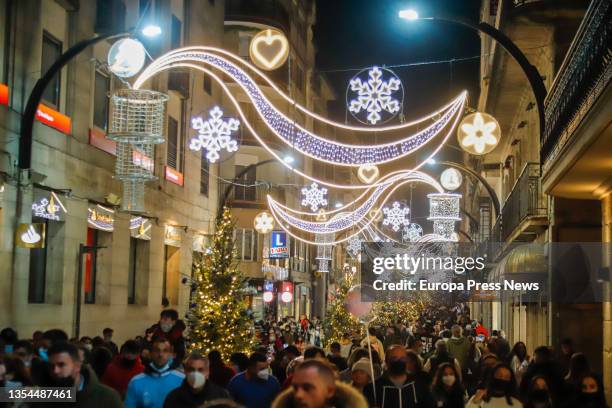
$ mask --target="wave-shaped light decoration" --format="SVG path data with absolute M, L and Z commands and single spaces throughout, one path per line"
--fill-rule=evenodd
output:
M 215 67 L 230 77 L 241 86 L 254 105 L 258 113 L 273 133 L 285 143 L 303 154 L 318 160 L 337 165 L 356 167 L 365 164 L 380 164 L 392 161 L 410 154 L 422 147 L 436 136 L 452 122 L 452 129 L 455 127 L 466 100 L 467 93 L 465 91 L 438 112 L 439 118 L 422 130 L 396 141 L 377 145 L 358 145 L 346 144 L 328 140 L 305 129 L 279 111 L 268 99 L 253 79 L 242 69 L 225 58 L 210 52 L 182 51 L 178 50 L 160 58 L 143 72 L 134 84 L 134 88 L 138 88 L 150 77 L 172 65 L 192 61 L 200 62 Z

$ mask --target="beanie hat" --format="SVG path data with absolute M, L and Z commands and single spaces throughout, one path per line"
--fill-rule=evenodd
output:
M 361 370 L 365 372 L 371 377 L 371 370 L 370 361 L 369 359 L 364 357 L 355 362 L 351 368 L 351 372 L 353 372 L 357 370 Z

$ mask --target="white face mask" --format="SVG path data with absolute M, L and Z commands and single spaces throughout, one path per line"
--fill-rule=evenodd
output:
M 194 389 L 198 389 L 204 386 L 206 381 L 206 379 L 205 375 L 198 371 L 193 371 L 189 373 L 188 373 L 186 377 L 186 379 L 189 385 Z
M 269 377 L 269 371 L 266 367 L 266 369 L 260 370 L 257 374 L 258 378 L 263 379 L 261 380 L 267 381 Z
M 163 332 L 166 333 L 168 332 L 172 329 L 173 325 L 172 323 L 160 323 L 160 327 Z
M 443 376 L 442 377 L 442 382 L 449 387 L 455 384 L 456 378 L 454 375 L 445 375 Z

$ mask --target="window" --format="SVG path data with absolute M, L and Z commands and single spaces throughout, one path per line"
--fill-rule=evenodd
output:
M 258 243 L 258 235 L 256 231 L 252 229 L 237 228 L 234 232 L 234 242 L 238 259 L 245 261 L 257 261 Z
M 245 174 L 243 174 L 240 178 L 236 177 L 236 182 L 240 185 L 236 185 L 234 189 L 234 200 L 252 201 L 256 201 L 257 197 L 257 187 L 254 185 L 256 181 L 256 167 L 252 166 Z M 246 168 L 246 166 L 236 165 L 235 168 L 235 174 L 238 175 L 242 173 Z
M 182 25 L 181 21 L 174 15 L 172 15 L 171 32 L 171 48 L 176 49 L 181 47 Z
M 243 34 L 241 33 L 239 36 L 239 56 L 245 59 L 249 59 L 249 48 L 252 37 L 251 35 Z
M 43 31 L 43 37 L 41 67 L 41 77 L 45 73 L 60 56 L 62 53 L 62 43 L 47 32 Z M 42 99 L 47 103 L 55 108 L 59 108 L 61 83 L 61 72 L 58 72 L 47 86 L 43 94 Z
M 201 151 L 201 170 L 200 189 L 200 193 L 204 195 L 208 196 L 209 192 L 209 174 L 210 166 L 206 156 L 207 151 L 203 148 Z
M 485 200 L 481 200 L 479 208 L 479 242 L 483 242 L 489 239 L 490 235 L 491 223 L 491 206 L 489 202 Z
M 131 237 L 130 240 L 129 268 L 128 275 L 128 304 L 136 304 L 136 278 L 137 268 L 138 248 L 139 240 Z
M 110 89 L 110 78 L 97 70 L 95 71 L 94 88 L 94 103 L 93 124 L 98 128 L 105 131 L 107 131 L 109 102 L 108 93 Z
M 212 95 L 212 79 L 209 75 L 205 74 L 204 73 L 203 80 L 203 89 L 207 94 Z
M 97 251 L 95 247 L 98 247 L 99 235 L 99 231 L 88 227 L 87 234 L 87 246 L 94 247 L 93 251 L 85 254 L 84 283 L 84 302 L 87 304 L 94 304 L 96 297 L 96 288 L 97 266 Z
M 43 248 L 34 248 L 30 249 L 30 262 L 29 271 L 28 294 L 28 303 L 45 303 L 46 275 L 46 264 L 48 240 L 48 234 L 45 234 L 45 242 Z M 50 225 L 46 219 L 37 217 L 32 217 L 32 223 L 44 223 L 46 228 Z
M 167 155 L 166 162 L 167 166 L 178 170 L 178 142 L 179 144 L 178 135 L 178 124 L 177 120 L 170 116 L 168 118 L 168 125 L 167 148 Z

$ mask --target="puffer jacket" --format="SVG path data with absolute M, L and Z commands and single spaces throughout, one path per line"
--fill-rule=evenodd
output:
M 330 405 L 336 408 L 367 408 L 368 406 L 364 397 L 360 392 L 349 385 L 336 381 L 336 392 L 330 403 Z M 294 395 L 294 391 L 292 388 L 288 388 L 277 396 L 272 404 L 271 408 L 291 408 L 295 406 Z

